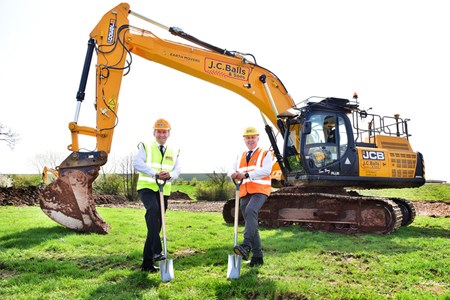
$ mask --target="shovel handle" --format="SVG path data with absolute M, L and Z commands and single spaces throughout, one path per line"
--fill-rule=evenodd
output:
M 243 182 L 243 179 L 239 180 L 241 181 L 235 181 L 237 180 L 233 179 L 232 180 L 236 187 L 236 191 L 239 191 L 240 187 Z
M 237 181 L 234 179 L 232 179 L 234 184 L 236 185 L 235 205 L 234 224 L 234 246 L 236 246 L 238 242 L 238 231 L 239 207 L 240 187 L 243 181 L 243 179 L 239 180 L 241 181 Z
M 163 238 L 164 254 L 167 258 L 167 241 L 166 234 L 165 215 L 165 209 L 164 196 L 164 192 L 163 188 L 166 183 L 166 180 L 159 179 L 159 175 L 155 175 L 155 180 L 156 182 L 159 187 L 160 201 L 161 221 L 161 227 L 163 234 Z
M 163 180 L 159 178 L 159 175 L 155 175 L 155 180 L 159 188 L 159 191 L 162 192 L 163 190 L 164 185 L 166 184 L 166 180 Z

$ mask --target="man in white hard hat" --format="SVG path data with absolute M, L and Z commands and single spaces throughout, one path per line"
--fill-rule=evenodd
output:
M 162 227 L 159 188 L 156 180 L 158 179 L 161 185 L 164 181 L 164 208 L 166 211 L 171 190 L 171 181 L 176 180 L 180 174 L 179 150 L 167 145 L 167 141 L 170 136 L 171 127 L 168 121 L 164 119 L 158 119 L 155 123 L 153 129 L 154 140 L 147 143 L 139 143 L 138 150 L 133 162 L 133 166 L 139 173 L 139 178 L 137 184 L 137 188 L 139 196 L 146 210 L 145 218 L 147 227 L 147 235 L 143 252 L 143 261 L 141 267 L 141 271 L 154 273 L 158 271 L 154 264 L 156 262 L 165 259 L 162 249 L 162 243 L 159 235 Z
M 262 247 L 258 227 L 258 217 L 259 211 L 270 194 L 271 188 L 271 180 L 270 176 L 273 163 L 273 158 L 271 153 L 258 147 L 259 138 L 259 134 L 256 128 L 252 127 L 248 127 L 244 130 L 243 137 L 248 150 L 243 152 L 234 163 L 229 173 L 230 177 L 236 181 L 242 181 L 239 191 L 240 195 L 240 209 L 245 221 L 244 238 L 243 243 L 234 247 L 234 252 L 238 255 L 242 256 L 244 260 L 248 260 L 250 252 L 253 254 L 250 262 L 250 266 L 264 265 Z

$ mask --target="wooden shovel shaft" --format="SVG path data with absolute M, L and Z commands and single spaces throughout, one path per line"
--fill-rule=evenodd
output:
M 234 223 L 234 246 L 236 246 L 238 241 L 237 242 L 238 236 L 238 230 L 239 206 L 239 191 L 240 190 L 236 191 L 235 202 L 235 206 Z
M 234 224 L 234 245 L 235 247 L 238 243 L 238 231 L 239 213 L 239 206 L 240 190 L 240 186 L 242 183 L 242 179 L 240 182 L 236 182 L 233 178 L 233 181 L 236 187 L 235 201 L 235 205 Z
M 165 208 L 163 191 L 160 190 L 160 198 L 161 216 L 162 229 L 163 235 L 164 250 L 164 254 L 167 258 L 167 242 L 166 235 L 165 216 Z
M 165 212 L 164 193 L 164 189 L 163 189 L 166 182 L 166 180 L 163 181 L 163 183 L 161 183 L 157 175 L 156 178 L 156 182 L 159 186 L 160 202 L 161 220 L 162 226 L 164 253 L 167 259 L 167 242 L 166 233 L 165 216 Z

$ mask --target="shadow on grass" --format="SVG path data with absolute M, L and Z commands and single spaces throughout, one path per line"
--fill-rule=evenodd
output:
M 91 255 L 73 258 L 65 258 L 63 254 L 51 259 L 47 256 L 28 258 L 15 257 L 0 264 L 0 269 L 10 270 L 18 275 L 10 278 L 11 283 L 20 285 L 25 276 L 38 277 L 43 281 L 50 282 L 60 277 L 79 279 L 96 280 L 99 276 L 102 283 L 88 291 L 90 298 L 117 299 L 139 299 L 153 294 L 163 296 L 165 292 L 170 295 L 171 289 L 161 289 L 162 285 L 159 274 L 148 274 L 140 272 L 139 268 L 141 250 L 119 254 Z M 316 231 L 306 231 L 298 227 L 287 227 L 276 229 L 260 229 L 263 246 L 268 262 L 263 268 L 278 267 L 276 259 L 290 262 L 289 266 L 280 266 L 280 268 L 300 267 L 293 259 L 301 259 L 304 250 L 315 255 L 328 254 L 335 256 L 345 254 L 357 250 L 365 250 L 368 254 L 361 256 L 361 261 L 370 259 L 378 253 L 386 255 L 398 255 L 399 251 L 404 252 L 411 252 L 426 247 L 415 239 L 432 238 L 450 238 L 450 230 L 423 222 L 401 228 L 393 234 L 383 236 L 371 234 L 349 235 Z M 177 255 L 178 251 L 169 254 L 169 258 L 174 258 L 175 282 L 179 280 L 182 286 L 197 276 L 197 280 L 192 281 L 193 288 L 209 288 L 212 284 L 217 299 L 273 299 L 280 294 L 275 283 L 281 279 L 273 275 L 268 276 L 266 269 L 261 270 L 257 268 L 251 268 L 247 265 L 242 266 L 240 279 L 219 281 L 211 279 L 226 278 L 228 255 L 232 253 L 231 240 L 218 246 L 201 249 L 193 248 L 193 252 L 183 252 L 185 255 Z M 34 228 L 0 237 L 0 248 L 15 248 L 19 250 L 28 249 L 52 239 L 56 240 L 72 235 L 87 235 L 58 226 L 47 228 Z M 295 294 L 296 298 L 291 295 L 289 299 L 303 299 L 300 295 Z M 217 236 L 213 238 L 220 239 L 224 237 Z M 127 269 L 126 275 L 122 272 Z M 298 256 L 293 257 L 299 251 Z M 282 298 L 288 298 L 287 294 Z
M 438 227 L 417 227 L 413 224 L 409 226 L 401 228 L 397 231 L 389 235 L 365 234 L 344 234 L 319 231 L 308 231 L 296 226 L 286 227 L 275 229 L 260 228 L 263 250 L 269 259 L 281 256 L 289 257 L 290 253 L 296 253 L 300 251 L 319 253 L 335 253 L 336 251 L 344 253 L 351 251 L 380 252 L 389 255 L 396 255 L 400 252 L 411 252 L 419 250 L 423 250 L 423 245 L 416 241 L 425 238 L 450 238 L 450 230 L 443 229 Z M 232 245 L 227 246 L 222 246 L 211 247 L 204 249 L 194 249 L 189 253 L 183 252 L 184 249 L 179 249 L 173 252 L 169 253 L 169 257 L 174 259 L 174 267 L 176 271 L 185 272 L 189 272 L 192 268 L 201 267 L 207 270 L 217 267 L 221 269 L 225 277 L 228 259 L 228 255 L 233 254 Z M 226 226 L 231 228 L 234 227 L 227 224 Z
M 84 233 L 78 233 L 72 230 L 59 226 L 54 227 L 46 228 L 33 228 L 0 237 L 0 248 L 7 248 L 28 249 L 33 247 L 45 241 L 53 239 L 58 239 L 69 235 L 80 234 Z
M 398 255 L 399 252 L 403 253 L 419 251 L 423 251 L 424 245 L 418 241 L 431 238 L 434 239 L 439 238 L 446 239 L 450 238 L 450 230 L 444 229 L 440 227 L 418 227 L 413 224 L 407 227 L 403 227 L 393 233 L 388 235 L 366 234 L 343 234 L 318 231 L 308 231 L 296 226 L 279 228 L 280 229 L 259 229 L 262 235 L 263 249 L 269 256 L 283 255 L 287 255 L 301 251 L 314 251 L 317 253 L 333 253 L 337 251 L 344 253 L 351 251 L 360 251 L 370 253 L 383 253 L 386 255 Z
M 216 290 L 216 298 L 219 299 L 273 299 L 276 292 L 276 285 L 274 281 L 267 279 L 262 279 L 258 277 L 259 272 L 258 268 L 252 268 L 248 271 L 244 271 L 241 267 L 241 274 L 240 278 L 228 280 L 226 283 L 217 285 Z
M 394 236 L 398 233 L 399 236 L 404 237 L 420 237 L 437 238 L 441 237 L 442 238 L 450 238 L 450 230 L 434 227 L 419 227 L 415 224 L 413 223 L 407 227 L 403 227 L 401 228 L 395 233 L 392 235 Z M 428 226 L 430 225 L 426 225 L 424 226 Z
M 121 280 L 113 282 L 107 285 L 102 285 L 97 288 L 89 293 L 88 299 L 140 299 L 144 297 L 142 296 L 153 292 L 148 292 L 153 289 L 154 296 L 158 295 L 157 288 L 162 284 L 158 273 L 151 276 L 147 273 L 142 272 L 139 270 L 125 277 L 121 277 Z
M 141 272 L 140 268 L 131 261 L 129 255 L 106 255 L 102 256 L 86 256 L 66 259 L 62 258 L 35 257 L 29 258 L 13 258 L 0 263 L 0 275 L 2 270 L 10 272 L 15 275 L 8 278 L 8 284 L 12 286 L 16 285 L 18 286 L 23 285 L 24 278 L 39 278 L 39 284 L 35 280 L 32 284 L 35 289 L 42 289 L 40 292 L 44 295 L 48 292 L 49 284 L 61 287 L 74 281 L 86 282 L 87 286 L 77 291 L 78 297 L 89 299 L 141 299 L 143 295 L 154 289 L 156 294 L 158 287 L 162 284 L 160 278 L 159 273 L 151 274 L 145 272 Z M 97 282 L 99 280 L 100 284 L 89 284 L 89 282 Z

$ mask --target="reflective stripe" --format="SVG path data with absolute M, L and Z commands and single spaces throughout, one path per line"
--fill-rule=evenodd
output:
M 150 164 L 152 168 L 166 170 L 172 170 L 173 166 L 169 164 L 166 164 L 158 162 L 153 162 Z
M 267 185 L 271 186 L 271 180 L 269 179 L 270 180 L 262 179 L 259 179 L 255 180 L 251 180 L 251 182 L 260 184 Z M 246 181 L 250 181 L 249 179 L 245 179 Z
M 154 141 L 150 144 L 151 148 L 151 157 L 149 157 L 149 152 L 146 144 L 144 144 L 145 149 L 147 157 L 146 162 L 152 169 L 159 171 L 166 171 L 170 172 L 173 168 L 175 161 L 176 156 L 173 155 L 178 151 L 168 146 L 165 152 L 163 157 L 160 151 L 157 143 Z M 159 191 L 159 187 L 154 177 L 139 173 L 139 178 L 137 184 L 137 190 L 141 189 L 146 188 L 150 189 L 154 191 Z M 164 187 L 164 195 L 170 195 L 171 189 L 171 183 L 167 181 Z
M 260 193 L 265 194 L 269 196 L 271 189 L 271 179 L 270 175 L 269 175 L 259 179 L 253 180 L 249 178 L 243 180 L 240 190 L 240 197 L 243 197 L 248 194 Z M 262 167 L 262 163 L 264 159 L 267 154 L 272 155 L 268 151 L 257 148 L 254 152 L 248 163 L 246 159 L 247 152 L 244 152 L 241 157 L 238 170 L 239 172 L 244 173 L 250 172 Z
M 242 173 L 251 172 L 249 171 L 253 171 L 257 168 L 254 166 L 246 166 L 238 168 L 238 171 Z
M 261 151 L 261 154 L 259 155 L 258 156 L 256 164 L 256 166 L 262 166 L 262 161 L 265 156 L 266 153 L 267 155 L 267 152 L 264 153 L 264 151 Z

